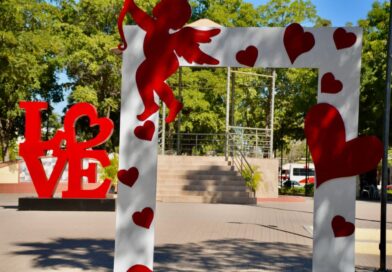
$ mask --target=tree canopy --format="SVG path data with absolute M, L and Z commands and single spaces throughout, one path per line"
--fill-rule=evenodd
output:
M 62 89 L 58 86 L 55 72 L 62 61 L 62 55 L 63 45 L 58 36 L 59 26 L 61 18 L 60 11 L 54 6 L 43 1 L 8 0 L 0 2 L 0 121 L 0 142 L 1 150 L 0 154 L 3 161 L 11 144 L 17 138 L 17 133 L 22 126 L 21 113 L 18 104 L 21 100 L 41 99 L 56 102 L 62 100 Z
M 0 2 L 0 154 L 3 161 L 8 150 L 12 146 L 23 127 L 23 115 L 18 106 L 20 100 L 43 100 L 49 103 L 50 109 L 43 117 L 47 128 L 45 138 L 49 137 L 49 127 L 58 127 L 58 120 L 53 111 L 53 104 L 63 100 L 65 90 L 71 90 L 67 98 L 68 107 L 77 102 L 88 102 L 96 106 L 100 115 L 111 117 L 116 125 L 116 132 L 105 147 L 113 151 L 118 144 L 121 71 L 121 59 L 111 52 L 111 48 L 116 47 L 120 40 L 117 31 L 116 20 L 124 0 L 8 0 Z M 261 6 L 255 6 L 243 0 L 189 0 L 193 10 L 192 21 L 207 18 L 227 27 L 272 26 L 286 26 L 293 22 L 317 26 L 329 26 L 332 22 L 319 16 L 312 0 L 270 0 Z M 358 23 L 364 30 L 360 109 L 360 133 L 381 135 L 386 63 L 386 47 L 389 13 L 389 3 L 376 1 L 367 17 Z M 214 133 L 225 132 L 226 69 L 182 68 L 183 80 L 182 98 L 184 105 L 181 121 L 181 132 Z M 287 144 L 292 140 L 303 140 L 303 122 L 305 114 L 311 105 L 316 104 L 317 86 L 317 71 L 309 69 L 277 69 L 275 119 L 275 149 Z M 262 128 L 269 127 L 271 91 L 271 80 L 237 75 L 234 88 L 232 125 Z M 87 120 L 80 120 L 77 131 L 81 137 L 90 137 L 92 132 L 86 129 Z M 149 13 L 158 0 L 136 0 L 137 4 Z M 168 80 L 179 97 L 178 72 Z M 272 69 L 258 68 L 243 70 L 272 75 Z M 59 84 L 58 76 L 61 71 L 71 80 L 66 84 Z M 175 125 L 169 125 L 168 130 L 175 131 Z M 132 20 L 129 16 L 126 22 L 132 24 Z
M 389 2 L 380 3 L 374 2 L 372 9 L 368 14 L 367 18 L 359 21 L 359 25 L 363 28 L 364 33 L 363 42 L 362 67 L 361 80 L 360 110 L 359 125 L 359 130 L 361 134 L 374 134 L 381 137 L 383 120 L 386 73 L 387 47 L 389 16 Z

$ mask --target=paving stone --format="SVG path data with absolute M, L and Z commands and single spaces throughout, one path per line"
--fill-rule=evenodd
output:
M 300 202 L 282 198 L 281 201 L 265 202 L 255 205 L 198 204 L 157 203 L 156 224 L 155 271 L 174 272 L 212 271 L 216 272 L 259 271 L 312 271 L 312 241 L 313 199 L 305 198 Z M 17 211 L 17 195 L 0 195 L 0 271 L 112 271 L 115 229 L 115 212 L 85 212 Z M 356 225 L 361 234 L 360 241 L 370 243 L 368 254 L 356 254 L 357 271 L 373 271 L 379 264 L 378 252 L 374 248 L 378 234 L 380 208 L 378 203 L 372 202 L 357 201 L 357 215 Z M 388 235 L 392 230 L 392 204 L 388 205 Z M 388 269 L 392 269 L 392 251 L 387 258 Z M 392 245 L 392 237 L 388 236 L 388 245 Z

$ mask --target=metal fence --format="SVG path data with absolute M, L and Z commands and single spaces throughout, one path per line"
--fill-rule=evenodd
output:
M 229 145 L 236 145 L 237 149 L 241 151 L 243 155 L 247 157 L 268 158 L 272 158 L 271 141 L 271 130 L 269 129 L 250 128 L 244 127 L 235 127 L 231 126 L 229 133 Z
M 230 127 L 229 133 L 185 133 L 166 135 L 163 140 L 163 133 L 160 133 L 159 138 L 159 150 L 160 154 L 192 155 L 194 156 L 198 155 L 215 156 L 229 156 L 228 152 L 235 146 L 237 150 L 240 150 L 245 157 L 270 158 L 272 154 L 270 149 L 271 131 L 270 129 L 263 129 L 236 127 Z

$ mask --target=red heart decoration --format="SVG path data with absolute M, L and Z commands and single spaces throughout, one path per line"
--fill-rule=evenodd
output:
M 344 28 L 339 28 L 337 29 L 336 29 L 333 35 L 335 45 L 338 50 L 346 48 L 353 46 L 356 42 L 357 38 L 355 34 L 351 32 L 347 32 Z
M 331 73 L 327 73 L 322 77 L 321 82 L 321 92 L 324 93 L 329 93 L 334 94 L 338 93 L 343 89 L 343 85 L 341 81 L 335 79 L 335 76 Z
M 345 218 L 339 215 L 334 217 L 331 223 L 334 234 L 336 238 L 341 237 L 345 237 L 349 236 L 353 234 L 355 230 L 355 225 L 352 223 L 346 221 Z
M 239 63 L 247 66 L 252 67 L 254 66 L 258 56 L 258 49 L 254 46 L 249 46 L 244 50 L 239 51 L 236 55 L 236 59 Z
M 133 266 L 126 271 L 129 272 L 152 272 L 152 270 L 151 270 L 145 266 L 143 265 L 135 265 Z
M 286 28 L 284 35 L 284 45 L 285 47 L 291 62 L 293 65 L 298 56 L 304 53 L 309 51 L 313 48 L 315 44 L 315 40 L 313 34 L 309 32 L 305 32 L 301 25 L 296 23 L 293 23 Z
M 152 209 L 148 207 L 146 208 L 145 208 L 140 212 L 135 212 L 132 217 L 135 224 L 142 227 L 149 229 L 154 217 L 154 213 Z
M 366 172 L 375 168 L 381 159 L 383 152 L 383 148 L 382 144 L 378 138 L 374 136 L 359 137 L 346 142 L 346 136 L 344 123 L 340 114 L 336 108 L 326 103 L 313 106 L 309 111 L 305 119 L 305 133 L 308 145 L 315 165 L 316 175 L 316 187 L 318 187 L 328 180 L 341 177 L 354 176 Z
M 149 120 L 144 123 L 144 125 L 136 127 L 134 131 L 136 137 L 137 137 L 142 140 L 151 141 L 153 137 L 155 130 L 155 126 L 153 122 Z
M 118 170 L 117 176 L 120 181 L 121 182 L 126 185 L 130 187 L 132 187 L 138 178 L 139 174 L 138 170 L 136 167 L 132 167 L 127 170 L 123 169 L 119 171 Z

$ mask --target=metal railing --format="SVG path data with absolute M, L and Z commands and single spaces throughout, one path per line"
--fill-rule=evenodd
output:
M 192 155 L 221 156 L 227 155 L 228 151 L 234 146 L 246 157 L 270 158 L 271 154 L 269 147 L 270 145 L 270 129 L 259 129 L 236 127 L 230 127 L 229 133 L 181 133 L 165 134 L 165 140 L 163 141 L 161 132 L 159 135 L 159 150 L 160 154 Z
M 272 158 L 272 150 L 270 150 L 271 134 L 271 129 L 264 129 L 243 127 L 229 126 L 229 136 L 231 144 L 229 145 L 235 145 L 239 147 L 241 151 L 246 157 L 267 158 Z
M 245 155 L 239 147 L 239 146 L 235 144 L 235 137 L 234 139 L 235 134 L 229 134 L 229 142 L 231 142 L 229 151 L 229 155 L 232 161 L 232 165 L 236 167 L 237 169 L 241 174 L 243 176 L 245 171 L 249 173 L 252 177 L 254 175 L 254 171 L 247 159 Z
M 220 156 L 224 156 L 225 152 L 225 143 L 226 135 L 223 133 L 181 133 L 179 134 L 166 135 L 165 140 L 165 144 L 166 145 L 162 146 L 162 139 L 159 140 L 160 146 L 160 153 L 163 154 L 190 155 L 196 156 L 197 155 Z

